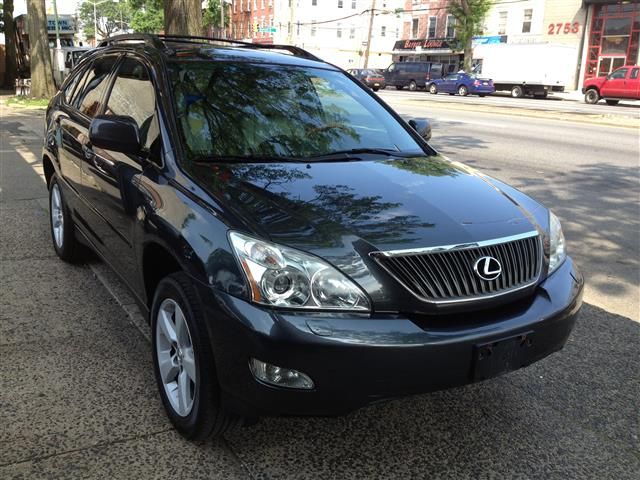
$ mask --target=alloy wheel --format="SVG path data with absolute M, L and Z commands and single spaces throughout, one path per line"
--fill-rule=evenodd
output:
M 56 182 L 52 187 L 50 202 L 51 225 L 52 227 L 54 240 L 57 247 L 62 249 L 64 238 L 64 219 L 62 201 L 59 187 Z
M 169 402 L 178 416 L 186 417 L 191 412 L 196 394 L 197 382 L 197 373 L 194 350 L 191 336 L 184 313 L 176 301 L 167 297 L 159 307 L 156 325 L 156 352 L 160 376 Z

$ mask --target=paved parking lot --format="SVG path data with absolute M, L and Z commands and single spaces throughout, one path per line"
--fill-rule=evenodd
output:
M 0 355 L 4 364 L 0 395 L 0 478 L 416 478 L 638 478 L 640 467 L 640 380 L 637 368 L 640 357 L 640 323 L 586 304 L 575 331 L 564 350 L 531 367 L 481 384 L 376 405 L 340 418 L 274 418 L 227 435 L 223 440 L 198 444 L 184 441 L 172 429 L 161 408 L 152 373 L 150 348 L 142 326 L 132 323 L 130 303 L 119 284 L 97 260 L 73 267 L 58 261 L 49 242 L 45 187 L 38 173 L 40 141 L 37 112 L 3 110 L 0 153 Z

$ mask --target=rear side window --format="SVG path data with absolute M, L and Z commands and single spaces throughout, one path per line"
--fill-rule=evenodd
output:
M 130 116 L 135 120 L 140 130 L 141 142 L 146 149 L 155 151 L 154 144 L 159 137 L 159 127 L 156 113 L 155 90 L 147 69 L 142 63 L 133 58 L 125 58 L 120 66 L 108 100 L 105 115 L 113 115 Z
M 118 57 L 116 56 L 109 56 L 96 59 L 93 64 L 89 67 L 85 75 L 81 90 L 74 102 L 80 112 L 92 118 L 99 112 L 102 106 L 101 102 L 108 84 L 108 78 Z

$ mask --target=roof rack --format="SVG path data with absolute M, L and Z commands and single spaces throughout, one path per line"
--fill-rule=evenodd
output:
M 282 50 L 290 52 L 294 56 L 310 60 L 321 61 L 318 57 L 299 47 L 281 44 L 257 44 L 239 40 L 213 37 L 199 36 L 176 35 L 156 34 L 143 34 L 125 34 L 109 37 L 100 42 L 99 47 L 104 47 L 118 43 L 143 42 L 147 45 L 167 51 L 167 48 L 164 42 L 185 43 L 203 43 L 201 42 L 231 44 L 243 48 L 277 50 Z

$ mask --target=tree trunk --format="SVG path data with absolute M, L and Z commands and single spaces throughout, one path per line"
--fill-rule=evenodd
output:
M 201 1 L 199 0 L 164 0 L 164 14 L 165 34 L 170 35 L 188 35 L 199 36 L 203 35 Z
M 13 0 L 4 0 L 3 5 L 3 17 L 5 28 L 5 33 L 6 59 L 5 78 L 4 83 L 6 87 L 15 90 L 15 81 L 17 74 L 17 56 L 16 47 L 15 26 L 13 16 L 14 9 Z
M 472 73 L 472 62 L 473 54 L 472 41 L 471 37 L 465 42 L 464 49 L 464 63 L 463 68 L 466 73 Z
M 51 98 L 55 93 L 55 87 L 53 75 L 48 37 L 45 0 L 29 0 L 27 3 L 27 19 L 30 49 L 31 91 L 31 97 L 38 98 Z

